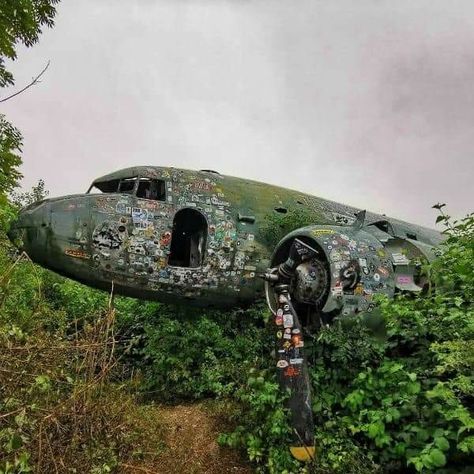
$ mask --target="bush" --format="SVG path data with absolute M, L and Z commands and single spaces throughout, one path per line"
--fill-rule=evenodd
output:
M 323 328 L 309 350 L 310 370 L 313 383 L 313 408 L 316 428 L 317 452 L 316 465 L 296 468 L 288 456 L 284 434 L 277 441 L 273 435 L 273 415 L 282 422 L 280 405 L 269 406 L 267 396 L 271 379 L 235 394 L 247 415 L 233 433 L 222 438 L 223 442 L 246 449 L 249 455 L 266 471 L 280 473 L 307 469 L 313 472 L 433 472 L 446 467 L 458 472 L 470 465 L 474 469 L 474 306 L 474 215 L 452 224 L 448 217 L 442 219 L 446 224 L 446 240 L 442 246 L 442 254 L 432 265 L 424 265 L 434 291 L 419 296 L 399 295 L 393 300 L 379 298 L 379 311 L 385 322 L 386 337 L 375 336 L 362 316 L 350 322 L 341 317 L 330 327 Z
M 211 396 L 230 394 L 243 383 L 250 368 L 260 361 L 268 359 L 272 344 L 270 334 L 263 329 L 262 309 L 258 307 L 245 311 L 236 311 L 228 312 L 190 309 L 157 305 L 156 312 L 142 319 L 143 331 L 140 341 L 133 349 L 135 359 L 139 364 L 145 379 L 143 388 L 149 395 L 162 400 L 195 399 Z

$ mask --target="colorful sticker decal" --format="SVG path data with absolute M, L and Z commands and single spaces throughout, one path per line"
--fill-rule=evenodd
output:
M 392 259 L 394 264 L 397 265 L 408 265 L 410 262 L 408 258 L 402 253 L 392 253 Z
M 293 327 L 294 322 L 293 317 L 294 316 L 290 313 L 283 315 L 283 324 L 284 328 L 289 328 Z
M 81 249 L 66 249 L 65 252 L 66 255 L 76 258 L 85 259 L 90 259 L 90 255 L 88 253 Z
M 291 365 L 287 367 L 283 373 L 284 376 L 287 377 L 296 377 L 300 375 L 300 369 L 292 365 Z

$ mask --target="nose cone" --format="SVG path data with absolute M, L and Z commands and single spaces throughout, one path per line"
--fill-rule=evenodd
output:
M 7 234 L 12 243 L 21 250 L 25 250 L 32 258 L 38 255 L 40 256 L 44 254 L 46 239 L 46 234 L 49 223 L 49 218 L 48 205 L 45 200 L 28 206 L 21 210 L 16 220 L 11 225 Z

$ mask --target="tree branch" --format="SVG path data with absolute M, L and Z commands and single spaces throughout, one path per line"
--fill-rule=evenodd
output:
M 2 99 L 0 99 L 0 103 L 2 103 L 22 93 L 31 87 L 35 85 L 40 82 L 39 80 L 46 71 L 50 65 L 50 61 L 48 61 L 46 65 L 40 73 L 34 78 L 33 78 L 32 82 L 20 90 L 13 94 Z

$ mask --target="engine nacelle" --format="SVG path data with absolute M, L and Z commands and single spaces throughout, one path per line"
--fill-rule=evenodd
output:
M 317 256 L 300 264 L 297 268 L 292 283 L 292 297 L 297 303 L 313 306 L 318 312 L 347 315 L 363 312 L 371 312 L 374 307 L 373 298 L 375 294 L 383 294 L 392 297 L 397 289 L 401 291 L 421 291 L 418 269 L 412 260 L 422 256 L 431 261 L 435 254 L 427 244 L 392 236 L 370 225 L 359 228 L 355 227 L 325 226 L 318 225 L 301 228 L 289 234 L 278 244 L 272 257 L 272 267 L 276 267 L 286 259 L 293 240 L 297 238 L 316 250 Z

